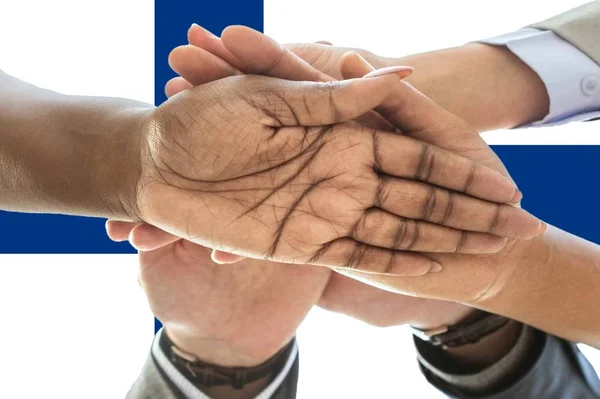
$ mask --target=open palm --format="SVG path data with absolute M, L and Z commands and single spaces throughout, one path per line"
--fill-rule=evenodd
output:
M 468 308 L 455 303 L 402 296 L 356 282 L 336 273 L 332 275 L 330 282 L 319 304 L 331 310 L 342 312 L 377 325 L 393 325 L 407 322 L 424 327 L 431 327 L 458 320 L 469 312 Z M 337 79 L 340 75 L 340 66 L 338 62 L 347 49 L 317 44 L 286 45 L 294 52 L 320 71 L 316 71 L 292 57 L 281 57 L 281 47 L 266 37 L 261 38 L 268 55 L 252 60 L 253 55 L 249 53 L 243 42 L 230 44 L 236 56 L 232 57 L 217 38 L 199 29 L 192 28 L 189 33 L 190 43 L 221 56 L 223 60 L 235 60 L 229 65 L 236 68 L 235 74 L 242 70 L 265 70 L 270 74 L 291 79 L 316 79 L 327 80 L 332 78 L 323 74 L 333 75 Z M 477 134 L 459 121 L 452 131 L 436 134 L 435 128 L 417 130 L 411 134 L 489 165 L 506 174 L 501 162 Z M 201 65 L 210 65 L 211 58 L 180 47 L 180 53 L 172 56 L 172 64 L 192 81 L 199 78 L 199 71 L 185 66 L 187 58 L 196 56 Z M 370 70 L 363 65 L 347 62 L 341 66 L 346 69 L 344 77 L 348 78 L 361 76 Z M 358 52 L 375 66 L 385 65 L 385 60 L 364 51 Z M 186 82 L 171 81 L 172 87 L 185 87 Z M 250 67 L 239 60 L 253 63 Z M 275 65 L 272 60 L 279 60 Z
M 323 298 L 328 299 L 322 304 L 330 308 L 329 304 L 336 303 L 335 297 L 338 297 L 337 304 L 333 307 L 339 309 L 339 303 L 344 301 L 344 298 L 348 298 L 348 295 L 343 295 L 349 292 L 357 293 L 357 290 L 367 290 L 365 298 L 373 297 L 375 299 L 371 303 L 375 306 L 380 306 L 382 297 L 384 301 L 394 301 L 397 303 L 402 303 L 402 297 L 384 292 L 378 291 L 378 290 L 368 286 L 360 284 L 357 286 L 354 282 L 348 281 L 348 286 L 344 286 L 343 282 L 348 279 L 339 275 L 336 275 L 336 279 L 332 280 L 331 284 Z M 311 68 L 300 68 L 293 70 L 288 63 L 280 62 L 275 68 L 271 68 L 269 72 L 275 74 L 273 75 L 291 79 L 300 78 L 310 75 L 319 75 Z M 232 73 L 236 74 L 231 64 L 224 65 L 223 63 L 219 64 L 222 59 L 198 58 L 193 61 L 200 61 L 200 65 L 209 66 L 203 71 L 210 76 L 215 74 L 220 75 L 225 75 L 228 73 Z M 397 324 L 408 321 L 406 311 L 401 314 L 396 314 L 396 317 L 390 320 L 389 315 L 383 315 L 387 320 L 385 321 L 369 320 L 375 324 Z M 167 88 L 167 94 L 175 94 L 178 90 L 182 90 L 189 87 L 189 83 L 180 79 L 175 80 L 170 82 Z M 364 319 L 367 314 L 381 314 L 381 312 L 369 312 L 369 301 L 366 299 L 362 306 L 352 311 L 346 312 L 362 318 Z M 138 229 L 141 232 L 145 231 L 147 232 L 146 236 L 153 236 L 155 237 L 150 239 L 145 241 L 149 242 L 156 240 L 153 242 L 160 242 L 161 234 L 158 230 L 153 231 L 149 225 Z M 198 65 L 198 62 L 192 62 L 188 59 L 186 63 L 180 62 L 180 65 L 186 65 L 186 68 L 190 68 L 190 65 Z M 144 234 L 138 234 L 138 242 L 144 242 Z M 177 58 L 172 56 L 171 63 L 177 63 Z M 171 239 L 166 235 L 162 236 L 163 241 Z M 269 58 L 264 56 L 262 59 L 264 62 L 268 62 Z M 407 298 L 406 302 L 416 302 L 411 298 Z M 122 226 L 128 232 L 132 227 Z M 286 68 L 288 67 L 289 75 L 285 75 Z M 368 295 L 370 292 L 377 293 L 377 295 Z M 290 58 L 292 62 L 298 63 L 298 61 Z M 191 76 L 192 72 L 188 70 L 187 74 Z M 361 297 L 361 292 L 358 292 L 357 297 Z M 346 306 L 346 310 L 353 308 L 349 306 Z M 260 66 L 255 66 L 253 67 L 260 70 Z M 190 49 L 179 49 L 182 51 L 187 51 Z M 335 295 L 335 292 L 339 292 L 340 295 Z M 187 78 L 193 81 L 194 77 L 190 78 Z M 342 292 L 346 287 L 346 293 Z M 458 312 L 465 312 L 462 309 Z M 435 301 L 431 301 L 433 306 Z M 237 59 L 238 65 L 239 66 L 239 59 Z M 159 240 L 156 241 L 158 235 Z M 333 297 L 333 301 L 330 299 Z M 184 56 L 181 60 L 185 58 Z

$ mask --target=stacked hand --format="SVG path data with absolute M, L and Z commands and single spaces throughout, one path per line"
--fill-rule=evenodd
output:
M 470 309 L 454 303 L 408 297 L 380 290 L 335 273 L 330 278 L 328 269 L 309 267 L 287 267 L 267 262 L 244 260 L 234 265 L 218 266 L 210 262 L 207 250 L 147 224 L 108 222 L 109 236 L 118 240 L 130 238 L 133 244 L 146 251 L 141 253 L 142 281 L 154 310 L 176 342 L 210 360 L 214 353 L 205 343 L 214 340 L 225 341 L 233 364 L 247 364 L 248 357 L 238 355 L 251 353 L 256 363 L 267 358 L 287 341 L 312 305 L 319 301 L 322 306 L 349 314 L 377 325 L 410 323 L 424 328 L 453 322 L 465 316 Z M 411 217 L 446 223 L 453 219 L 454 227 L 464 226 L 467 221 L 479 223 L 474 232 L 461 232 L 419 220 L 388 223 L 385 212 L 369 210 L 369 217 L 377 212 L 377 220 L 358 223 L 358 230 L 365 232 L 376 226 L 379 230 L 367 234 L 377 247 L 388 246 L 393 249 L 435 252 L 497 252 L 506 245 L 507 240 L 483 231 L 520 238 L 529 238 L 540 233 L 544 226 L 515 207 L 493 205 L 481 202 L 461 203 L 468 199 L 457 193 L 429 188 L 421 194 L 400 195 L 386 192 L 387 201 L 392 197 L 396 212 L 415 207 Z M 232 28 L 225 32 L 222 41 L 197 27 L 190 29 L 190 42 L 196 44 L 175 49 L 171 56 L 171 65 L 183 77 L 170 81 L 165 91 L 172 96 L 191 87 L 191 83 L 200 85 L 210 80 L 248 71 L 291 80 L 306 79 L 333 80 L 264 36 L 243 28 Z M 485 161 L 504 173 L 502 165 L 477 134 L 463 122 L 440 109 L 409 86 L 394 80 L 394 94 L 387 96 L 377 110 L 389 123 L 401 129 L 405 136 L 382 132 L 392 138 L 415 136 L 440 145 L 479 161 Z M 371 71 L 371 67 L 354 54 L 342 58 L 341 67 L 345 77 L 360 77 Z M 259 328 L 275 320 L 283 326 L 282 316 L 290 319 L 284 328 L 268 328 L 264 331 L 274 332 L 271 338 L 249 333 L 249 328 Z M 212 258 L 223 263 L 238 261 L 243 257 L 216 251 Z M 396 162 L 406 154 L 406 146 L 389 152 L 389 159 Z M 361 250 L 353 250 L 351 257 L 379 257 L 378 252 Z M 377 115 L 362 115 L 361 122 L 381 123 Z M 453 166 L 452 156 L 445 152 L 442 170 Z M 224 318 L 223 311 L 227 314 L 225 326 L 214 330 L 211 326 Z M 386 261 L 394 261 L 397 256 L 413 256 L 395 251 Z M 513 191 L 507 202 L 518 202 L 519 194 Z M 455 217 L 473 212 L 458 225 Z M 352 156 L 336 160 L 351 166 Z M 427 173 L 434 173 L 438 165 L 432 164 Z M 252 42 L 253 53 L 247 53 L 248 42 Z M 248 313 L 260 318 L 249 322 Z M 385 153 L 385 146 L 380 147 L 375 153 Z M 362 177 L 359 188 L 369 183 Z M 317 49 L 329 48 L 339 51 L 332 47 L 317 45 Z M 482 166 L 471 162 L 473 170 Z M 373 205 L 381 205 L 384 201 L 377 200 Z M 218 298 L 229 298 L 225 304 Z M 341 136 L 347 140 L 348 131 Z M 422 269 L 412 274 L 422 274 Z

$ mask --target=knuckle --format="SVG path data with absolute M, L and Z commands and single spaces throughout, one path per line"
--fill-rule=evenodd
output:
M 409 224 L 408 220 L 403 218 L 399 218 L 397 226 L 394 234 L 393 241 L 393 249 L 401 250 L 405 249 L 409 246 L 412 241 L 412 237 L 408 237 Z M 409 239 L 407 242 L 407 237 Z
M 342 81 L 329 81 L 327 82 L 322 82 L 314 83 L 314 86 L 321 91 L 327 93 L 332 93 L 337 91 L 341 89 L 344 85 Z
M 470 167 L 465 183 L 463 187 L 462 192 L 467 193 L 472 191 L 474 185 L 476 174 L 476 172 L 478 168 L 476 163 L 471 161 L 470 163 Z
M 459 253 L 463 252 L 468 236 L 468 234 L 466 231 L 462 231 L 458 238 L 458 242 L 457 243 L 454 251 L 455 253 Z
M 381 207 L 385 207 L 385 204 L 389 203 L 389 199 L 392 191 L 390 186 L 385 178 L 381 178 L 377 186 L 375 196 L 375 206 Z
M 425 182 L 429 182 L 435 163 L 435 159 L 437 151 L 430 145 L 426 143 L 422 143 L 422 149 L 420 153 L 417 168 L 415 172 L 414 179 Z
M 405 249 L 410 250 L 414 249 L 416 245 L 420 243 L 421 236 L 420 235 L 420 223 L 416 221 L 412 221 L 411 226 L 412 224 L 412 228 L 409 233 L 410 241 L 407 245 Z
M 441 218 L 439 222 L 439 224 L 443 225 L 447 224 L 450 219 L 454 216 L 454 205 L 455 197 L 453 192 L 451 191 L 446 191 L 447 193 L 447 198 Z
M 349 254 L 346 261 L 345 266 L 347 269 L 360 271 L 365 269 L 364 268 L 363 262 L 365 258 L 365 254 L 368 248 L 366 244 L 360 243 L 356 243 L 355 247 Z
M 491 231 L 501 232 L 505 231 L 508 225 L 508 221 L 510 216 L 510 212 L 515 208 L 509 206 L 501 205 L 496 205 L 497 210 L 494 218 L 491 225 Z
M 494 211 L 488 223 L 487 233 L 492 233 L 496 231 L 501 224 L 502 214 L 501 216 L 502 211 L 500 205 L 494 205 Z
M 385 221 L 384 215 L 382 212 L 372 211 L 368 211 L 366 215 L 363 219 L 362 225 L 361 226 L 362 232 L 369 234 L 370 233 L 375 233 L 382 226 Z
M 421 208 L 421 219 L 425 220 L 430 221 L 434 212 L 436 208 L 437 198 L 437 189 L 432 186 L 428 186 L 425 201 L 423 201 Z

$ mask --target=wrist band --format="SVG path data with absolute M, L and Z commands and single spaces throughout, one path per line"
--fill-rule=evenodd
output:
M 281 369 L 287 360 L 293 347 L 294 339 L 272 357 L 260 365 L 252 367 L 227 367 L 206 363 L 176 347 L 175 345 L 169 338 L 164 330 L 159 341 L 159 345 L 161 349 L 180 373 L 181 373 L 192 383 L 199 388 L 210 388 L 216 386 L 231 386 L 235 389 L 241 389 L 247 384 L 261 379 L 269 375 L 274 376 L 279 369 Z
M 482 339 L 490 335 L 506 325 L 511 319 L 483 311 L 479 311 L 471 317 L 453 326 L 444 326 L 434 329 L 426 330 L 422 330 L 412 327 L 413 334 L 418 338 L 434 346 L 444 348 L 457 347 L 478 342 Z

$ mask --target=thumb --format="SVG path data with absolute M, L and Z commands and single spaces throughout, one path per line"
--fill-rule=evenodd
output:
M 465 121 L 446 110 L 408 84 L 396 84 L 392 95 L 375 109 L 388 121 L 401 130 L 404 134 L 459 154 L 490 167 L 506 175 L 508 173 L 500 160 L 479 135 Z M 347 79 L 365 75 L 365 73 L 371 73 L 375 70 L 365 59 L 355 52 L 345 53 L 340 62 L 340 69 L 343 77 Z
M 244 26 L 230 26 L 223 31 L 221 38 L 224 47 L 241 62 L 244 71 L 249 74 L 263 75 L 287 79 L 302 81 L 330 81 L 334 79 L 319 71 L 273 39 L 259 32 Z
M 297 82 L 275 79 L 254 77 L 255 86 L 251 84 L 245 87 L 252 97 L 247 100 L 264 113 L 267 118 L 262 123 L 271 127 L 294 126 L 318 126 L 334 124 L 354 119 L 383 104 L 386 99 L 390 97 L 393 89 L 402 78 L 394 70 L 388 73 L 373 77 L 329 82 Z

